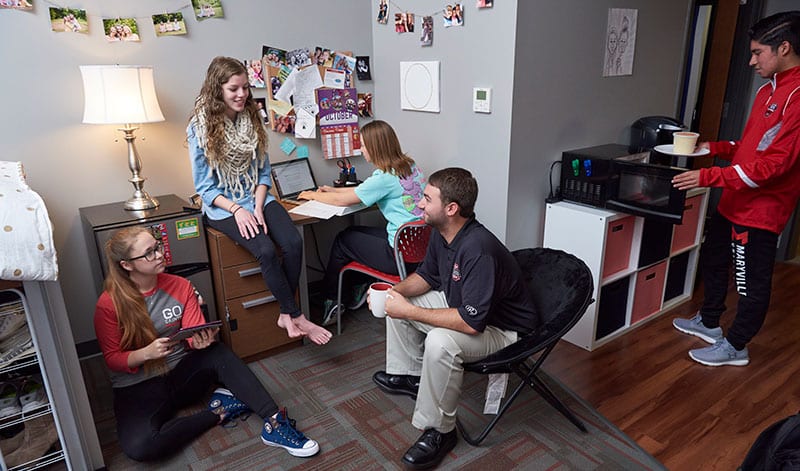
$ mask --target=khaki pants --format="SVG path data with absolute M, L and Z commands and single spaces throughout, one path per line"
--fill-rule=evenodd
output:
M 444 434 L 454 429 L 463 376 L 463 363 L 478 360 L 517 341 L 517 333 L 488 325 L 484 332 L 476 335 L 469 335 L 448 329 L 435 327 L 421 322 L 393 319 L 387 316 L 387 357 L 386 370 L 388 374 L 422 376 L 411 425 L 419 429 L 435 428 Z M 432 291 L 408 300 L 416 305 L 427 308 L 448 308 L 444 292 Z

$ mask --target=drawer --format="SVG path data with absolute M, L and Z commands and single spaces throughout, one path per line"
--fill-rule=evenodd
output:
M 212 247 L 211 250 L 218 259 L 219 265 L 223 268 L 255 261 L 255 257 L 248 251 L 221 232 L 209 227 L 207 232 L 209 243 Z
M 682 219 L 682 224 L 675 225 L 672 242 L 671 252 L 674 253 L 694 245 L 698 237 L 698 229 L 701 215 L 700 212 L 702 200 L 702 196 L 696 196 L 686 200 L 685 207 Z
M 657 312 L 661 309 L 663 293 L 666 275 L 667 260 L 650 267 L 642 270 L 637 273 L 635 285 L 634 299 L 631 317 L 631 325 Z
M 260 266 L 258 262 L 253 262 L 222 269 L 225 299 L 231 299 L 256 293 L 267 289 L 265 282 L 261 274 Z
M 269 292 L 264 291 L 251 295 L 226 301 L 229 318 L 224 321 L 226 332 L 224 336 L 229 342 L 230 347 L 239 357 L 244 358 L 262 353 L 271 349 L 294 342 L 298 342 L 298 339 L 289 338 L 285 329 L 280 328 L 277 323 L 280 312 L 279 306 Z
M 628 268 L 630 263 L 630 258 L 635 220 L 635 216 L 629 216 L 624 218 L 612 221 L 608 223 L 603 265 L 602 279 Z

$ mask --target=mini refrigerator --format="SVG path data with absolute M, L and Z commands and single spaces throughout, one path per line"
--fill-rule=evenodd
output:
M 209 262 L 205 230 L 203 224 L 201 211 L 175 195 L 157 196 L 160 205 L 153 210 L 133 211 L 125 210 L 122 202 L 82 208 L 79 209 L 88 249 L 94 284 L 98 298 L 102 291 L 102 285 L 107 269 L 104 253 L 104 245 L 114 232 L 122 228 L 135 225 L 149 228 L 156 239 L 163 241 L 167 272 L 185 277 L 192 283 L 201 295 L 208 310 L 206 314 L 209 321 L 217 319 L 212 281 Z

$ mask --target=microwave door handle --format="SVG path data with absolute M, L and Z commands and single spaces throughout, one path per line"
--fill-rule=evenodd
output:
M 672 219 L 679 221 L 682 219 L 681 217 L 669 215 L 662 212 L 654 211 L 620 202 L 616 200 L 609 200 L 608 202 L 613 204 L 615 208 L 618 208 L 624 212 L 626 208 L 627 209 L 631 210 L 643 215 L 651 215 L 656 217 Z

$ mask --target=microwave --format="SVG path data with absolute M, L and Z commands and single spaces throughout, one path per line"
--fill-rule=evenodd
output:
M 684 210 L 686 191 L 675 189 L 672 184 L 673 177 L 687 169 L 650 163 L 650 151 L 630 154 L 627 146 L 615 144 L 602 145 L 562 152 L 561 187 L 561 195 L 562 199 L 592 206 L 604 208 L 675 224 L 681 224 Z

